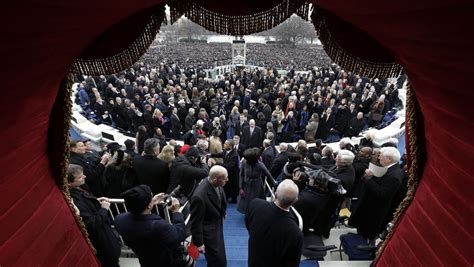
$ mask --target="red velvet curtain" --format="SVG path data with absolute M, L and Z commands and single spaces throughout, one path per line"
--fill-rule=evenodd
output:
M 322 0 L 314 2 L 367 34 L 392 52 L 408 73 L 419 102 L 424 117 L 419 119 L 424 123 L 427 153 L 423 176 L 413 203 L 406 212 L 377 264 L 381 266 L 425 265 L 430 266 L 472 266 L 474 260 L 472 227 L 474 223 L 473 194 L 474 179 L 469 167 L 474 157 L 472 109 L 470 100 L 474 98 L 474 91 L 469 88 L 474 72 L 474 34 L 472 24 L 474 9 L 472 1 L 377 1 L 371 0 L 349 1 Z M 52 0 L 38 1 L 9 2 L 3 5 L 1 20 L 2 47 L 0 51 L 3 88 L 0 107 L 1 121 L 0 136 L 4 137 L 1 145 L 0 206 L 0 266 L 58 265 L 77 266 L 93 266 L 97 264 L 78 228 L 49 170 L 49 158 L 46 152 L 48 122 L 59 85 L 71 63 L 104 32 L 127 18 L 162 2 L 149 0 L 131 1 L 90 1 L 70 2 Z M 236 8 L 245 10 L 245 2 L 235 1 L 228 3 L 214 1 L 207 7 L 224 13 Z M 360 41 L 348 45 L 364 47 Z
M 322 0 L 313 2 L 367 33 L 384 46 L 393 51 L 399 63 L 403 65 L 414 89 L 422 112 L 426 144 L 426 163 L 421 181 L 413 202 L 402 217 L 394 235 L 389 241 L 376 266 L 472 266 L 474 259 L 474 240 L 472 228 L 474 222 L 473 193 L 474 181 L 470 165 L 474 156 L 474 147 L 472 142 L 474 135 L 473 111 L 470 102 L 474 97 L 474 91 L 469 88 L 474 72 L 473 63 L 474 29 L 471 25 L 474 12 L 473 1 L 397 1 L 393 2 L 375 1 L 337 1 Z M 363 47 L 363 43 L 351 43 L 349 39 L 347 45 Z
M 140 1 L 135 4 L 128 1 L 75 1 L 69 2 L 55 0 L 51 1 L 11 1 L 3 4 L 1 20 L 3 26 L 0 30 L 2 38 L 0 57 L 2 61 L 0 69 L 3 90 L 0 100 L 1 127 L 0 184 L 0 266 L 98 266 L 95 256 L 89 248 L 62 194 L 56 185 L 51 172 L 47 148 L 48 141 L 47 136 L 49 120 L 54 102 L 61 82 L 73 61 L 106 30 L 136 13 L 157 5 L 162 1 Z M 133 33 L 124 32 L 124 35 L 133 37 Z M 51 114 L 59 116 L 64 114 Z

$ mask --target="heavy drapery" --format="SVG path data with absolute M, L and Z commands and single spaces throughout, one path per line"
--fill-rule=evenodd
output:
M 53 120 L 59 126 L 64 115 L 58 108 L 53 109 L 60 85 L 74 61 L 80 57 L 99 58 L 111 56 L 93 51 L 123 51 L 142 33 L 136 25 L 145 25 L 149 18 L 150 10 L 156 10 L 162 1 L 91 1 L 87 0 L 68 2 L 54 0 L 13 2 L 4 5 L 2 19 L 2 48 L 0 52 L 3 89 L 0 108 L 2 121 L 1 135 L 3 139 L 2 145 L 0 187 L 1 202 L 0 245 L 0 266 L 58 265 L 79 266 L 98 265 L 52 175 L 60 168 L 58 153 L 63 153 L 60 126 L 48 127 Z M 474 91 L 470 89 L 470 82 L 474 76 L 474 35 L 472 24 L 474 5 L 471 1 L 401 1 L 393 2 L 366 0 L 347 2 L 323 0 L 313 2 L 340 20 L 345 32 L 364 34 L 380 45 L 385 54 L 394 57 L 403 67 L 410 79 L 420 111 L 416 120 L 422 128 L 419 140 L 424 140 L 420 170 L 422 175 L 414 198 L 378 259 L 377 266 L 429 265 L 471 266 L 474 261 L 474 239 L 472 231 L 474 209 L 472 205 L 474 180 L 470 166 L 474 152 L 472 141 L 474 126 L 470 100 L 474 98 Z M 233 15 L 253 14 L 252 9 L 259 11 L 266 10 L 262 3 L 259 10 L 248 1 L 236 1 L 231 2 L 203 1 L 207 9 L 224 14 L 232 9 Z M 376 50 L 364 50 L 363 38 L 337 38 L 341 48 L 372 61 L 385 58 L 369 58 Z M 332 34 L 338 35 L 338 27 L 333 27 Z

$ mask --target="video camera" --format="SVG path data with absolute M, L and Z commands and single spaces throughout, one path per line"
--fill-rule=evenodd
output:
M 323 169 L 318 169 L 320 170 L 311 170 L 307 172 L 308 178 L 312 178 L 316 182 L 314 183 L 326 188 L 329 193 L 339 195 L 343 195 L 347 193 L 347 192 L 342 185 L 340 180 L 330 175 L 330 172 Z
M 298 163 L 300 171 L 304 171 L 304 175 L 301 175 L 302 181 L 300 181 L 308 184 L 309 179 L 314 179 L 314 183 L 318 185 L 318 187 L 322 188 L 326 188 L 330 194 L 343 195 L 347 193 L 347 192 L 342 185 L 340 180 L 336 178 L 337 175 L 330 171 L 324 169 L 318 166 L 299 161 Z

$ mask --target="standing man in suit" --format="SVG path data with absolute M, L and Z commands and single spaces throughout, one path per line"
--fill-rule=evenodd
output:
M 140 155 L 136 156 L 133 160 L 133 168 L 137 174 L 137 178 L 140 184 L 144 184 L 150 186 L 153 193 L 156 194 L 163 192 L 167 189 L 169 182 L 169 169 L 167 163 L 162 160 L 157 158 L 158 153 L 159 155 L 160 149 L 159 140 L 155 138 L 149 138 L 144 143 L 144 155 Z
M 203 179 L 196 189 L 191 199 L 191 219 L 190 223 L 193 243 L 197 246 L 199 252 L 205 255 L 207 266 L 212 267 L 226 267 L 226 257 L 223 233 L 223 221 L 225 217 L 227 204 L 223 187 L 228 180 L 228 172 L 223 166 L 215 165 L 210 169 L 208 178 Z
M 398 149 L 391 147 L 384 147 L 380 149 L 379 161 L 382 166 L 388 168 L 386 173 L 380 177 L 373 176 L 370 170 L 366 170 L 364 178 L 366 180 L 362 187 L 362 191 L 358 203 L 349 220 L 349 225 L 356 227 L 358 233 L 369 240 L 373 240 L 386 227 L 383 224 L 391 208 L 393 200 L 399 189 L 402 183 L 403 175 L 399 164 L 400 156 Z
M 288 161 L 288 152 L 287 154 L 288 145 L 285 143 L 281 143 L 279 146 L 279 150 L 280 152 L 275 158 L 270 169 L 270 173 L 271 173 L 273 177 L 278 177 L 281 173 L 283 169 L 283 168 Z
M 320 124 L 317 131 L 317 137 L 321 138 L 323 141 L 327 139 L 330 133 L 330 130 L 334 128 L 335 124 L 335 116 L 332 112 L 332 110 L 329 106 L 323 114 L 321 121 L 320 119 Z
M 236 135 L 233 138 L 234 144 L 234 148 L 237 152 L 240 158 L 244 157 L 243 156 L 243 153 L 246 149 L 247 147 L 243 144 L 240 143 L 240 136 Z
M 179 117 L 177 108 L 173 108 L 172 112 L 171 119 L 172 135 L 175 140 L 180 139 L 181 135 L 180 133 L 182 128 L 182 125 Z
M 262 132 L 261 128 L 255 125 L 255 120 L 251 119 L 249 122 L 249 126 L 247 126 L 243 129 L 242 136 L 242 142 L 246 147 L 247 149 L 257 147 L 255 148 L 260 148 L 260 147 L 262 143 Z
M 249 233 L 248 251 L 248 263 L 249 267 L 269 266 L 276 267 L 295 267 L 299 266 L 303 242 L 303 235 L 299 228 L 297 219 L 290 211 L 291 206 L 297 201 L 299 192 L 296 184 L 291 179 L 287 179 L 279 184 L 275 196 L 277 197 L 273 203 L 257 198 L 250 202 L 245 219 L 247 229 Z
M 271 147 L 271 142 L 269 139 L 265 139 L 263 142 L 263 149 L 264 149 L 261 155 L 262 161 L 267 168 L 268 169 L 270 170 L 273 163 L 273 161 L 275 157 L 275 152 L 272 146 Z
M 237 196 L 239 192 L 239 174 L 240 158 L 237 152 L 234 148 L 234 141 L 231 139 L 227 139 L 224 144 L 224 151 L 221 153 L 211 154 L 212 157 L 223 157 L 223 163 L 218 165 L 223 166 L 228 172 L 228 182 L 225 186 L 224 189 L 227 199 L 231 198 L 230 203 L 237 203 Z

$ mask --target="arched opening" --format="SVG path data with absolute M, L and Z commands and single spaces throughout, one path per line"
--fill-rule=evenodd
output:
M 470 177 L 467 172 L 472 146 L 467 140 L 472 139 L 470 113 L 465 101 L 473 96 L 469 90 L 458 90 L 453 94 L 447 93 L 444 75 L 450 73 L 450 88 L 464 88 L 472 74 L 470 61 L 473 35 L 465 33 L 472 11 L 471 4 L 463 1 L 447 2 L 423 1 L 425 9 L 407 2 L 396 5 L 368 2 L 346 3 L 321 0 L 317 4 L 369 34 L 390 50 L 405 68 L 410 77 L 419 104 L 412 122 L 422 124 L 417 130 L 422 141 L 426 140 L 426 152 L 422 148 L 417 155 L 427 164 L 418 163 L 416 175 L 423 178 L 411 205 L 401 217 L 400 222 L 378 261 L 379 265 L 391 265 L 409 262 L 432 265 L 452 264 L 457 265 L 469 265 L 472 260 L 469 216 L 458 205 L 470 200 Z M 48 2 L 47 6 L 40 2 L 31 3 L 28 10 L 19 5 L 7 6 L 6 17 L 16 21 L 2 30 L 11 40 L 4 42 L 3 57 L 7 59 L 3 72 L 8 78 L 5 87 L 16 90 L 6 90 L 1 114 L 9 114 L 13 108 L 20 111 L 15 117 L 5 116 L 1 135 L 6 137 L 5 151 L 9 151 L 2 160 L 5 175 L 2 179 L 3 218 L 6 225 L 2 230 L 3 247 L 0 259 L 6 265 L 31 265 L 33 259 L 53 265 L 68 262 L 97 265 L 85 244 L 58 190 L 54 188 L 52 170 L 56 171 L 65 150 L 51 145 L 52 154 L 47 154 L 47 124 L 56 120 L 62 124 L 62 118 L 50 115 L 61 77 L 65 75 L 69 65 L 101 32 L 128 17 L 155 4 L 148 1 L 142 1 L 126 8 L 120 8 L 121 1 L 114 7 L 106 6 L 110 3 L 95 3 L 97 7 L 88 10 L 89 17 L 85 21 L 81 12 L 67 12 L 67 4 Z M 59 126 L 57 132 L 53 126 L 49 138 L 49 143 L 60 142 L 64 127 Z M 31 79 L 35 81 L 35 89 L 28 93 L 20 89 L 29 88 Z M 29 131 L 21 131 L 19 126 L 28 123 L 34 125 Z M 213 8 L 211 3 L 207 9 L 228 12 L 225 7 Z M 237 13 L 247 5 L 237 5 L 231 9 Z M 458 39 L 452 38 L 441 39 L 440 36 L 464 36 Z M 413 151 L 420 148 L 419 144 L 412 143 Z M 14 71 L 20 69 L 25 74 L 21 77 Z M 114 8 L 105 16 L 102 12 Z M 49 13 L 48 19 L 44 19 L 44 12 Z M 60 242 L 72 245 L 66 248 Z M 12 108 L 13 101 L 19 105 Z
M 93 60 L 89 62 L 86 60 L 82 60 L 76 64 L 76 69 L 80 69 L 84 72 L 85 69 L 91 68 L 88 70 L 95 74 L 96 78 L 88 77 L 86 81 L 80 81 L 85 83 L 89 88 L 95 87 L 96 89 L 92 94 L 90 91 L 89 96 L 94 98 L 93 94 L 96 94 L 95 97 L 100 98 L 108 98 L 103 102 L 107 103 L 112 99 L 111 105 L 115 105 L 114 101 L 114 97 L 107 97 L 106 95 L 109 90 L 111 84 L 112 86 L 112 91 L 116 92 L 111 94 L 119 95 L 122 97 L 128 98 L 129 103 L 126 105 L 132 105 L 137 108 L 137 113 L 141 119 L 143 125 L 146 125 L 146 119 L 143 117 L 144 113 L 147 113 L 144 106 L 138 108 L 139 103 L 146 102 L 150 103 L 155 109 L 156 105 L 155 100 L 160 102 L 166 110 L 162 110 L 162 113 L 172 113 L 165 107 L 167 106 L 169 107 L 170 105 L 174 107 L 180 100 L 182 100 L 190 107 L 196 104 L 199 108 L 199 102 L 195 104 L 193 98 L 193 102 L 188 99 L 195 96 L 189 91 L 189 96 L 183 98 L 185 99 L 181 99 L 179 95 L 183 89 L 187 87 L 188 83 L 193 81 L 196 85 L 198 79 L 194 79 L 190 76 L 194 75 L 200 75 L 202 70 L 203 79 L 219 79 L 219 77 L 227 76 L 229 73 L 229 69 L 231 75 L 237 74 L 239 75 L 241 71 L 246 71 L 252 73 L 250 74 L 255 74 L 255 69 L 260 74 L 260 70 L 257 69 L 261 67 L 265 74 L 262 74 L 262 77 L 267 78 L 270 77 L 271 73 L 276 73 L 276 75 L 281 75 L 277 78 L 288 76 L 290 80 L 304 79 L 305 82 L 308 82 L 308 78 L 311 82 L 312 79 L 320 79 L 317 84 L 312 83 L 310 87 L 319 88 L 317 93 L 315 90 L 315 97 L 314 102 L 318 102 L 317 98 L 321 97 L 321 86 L 323 87 L 324 97 L 323 101 L 327 100 L 327 105 L 330 105 L 329 101 L 331 92 L 337 100 L 338 106 L 340 103 L 339 97 L 344 98 L 339 95 L 337 91 L 332 92 L 330 87 L 331 83 L 327 84 L 329 79 L 332 81 L 337 80 L 333 83 L 337 85 L 340 90 L 341 88 L 341 95 L 343 94 L 343 90 L 346 87 L 346 82 L 349 89 L 344 93 L 351 95 L 354 91 L 356 95 L 360 95 L 359 97 L 365 94 L 365 97 L 367 97 L 367 93 L 370 93 L 370 88 L 376 83 L 365 76 L 361 76 L 362 79 L 358 82 L 359 76 L 356 76 L 350 72 L 348 73 L 344 71 L 339 67 L 331 66 L 330 59 L 326 55 L 318 56 L 318 52 L 324 54 L 321 46 L 317 47 L 309 47 L 307 50 L 299 51 L 296 48 L 294 52 L 290 48 L 295 45 L 299 38 L 305 38 L 304 34 L 299 28 L 309 25 L 306 23 L 300 18 L 296 16 L 291 16 L 287 21 L 283 23 L 285 25 L 276 28 L 273 32 L 267 33 L 266 42 L 269 43 L 273 41 L 268 42 L 269 38 L 275 38 L 275 35 L 282 41 L 292 42 L 292 44 L 278 50 L 276 48 L 272 51 L 271 45 L 267 44 L 268 46 L 253 44 L 247 44 L 249 52 L 249 57 L 247 62 L 250 62 L 246 68 L 242 67 L 238 68 L 238 72 L 233 71 L 237 68 L 233 58 L 228 57 L 220 58 L 219 56 L 226 53 L 221 52 L 221 50 L 227 50 L 227 53 L 229 53 L 230 47 L 224 48 L 217 46 L 209 48 L 208 46 L 212 46 L 213 45 L 201 46 L 203 47 L 197 46 L 189 45 L 183 45 L 182 47 L 189 50 L 183 51 L 183 57 L 189 57 L 191 50 L 199 51 L 204 54 L 208 53 L 209 51 L 214 50 L 211 52 L 215 53 L 215 62 L 198 62 L 200 60 L 192 57 L 185 60 L 178 55 L 173 58 L 170 56 L 167 56 L 164 54 L 177 55 L 176 51 L 180 52 L 175 47 L 181 46 L 179 38 L 175 36 L 180 34 L 184 36 L 181 40 L 181 42 L 187 43 L 191 41 L 199 42 L 199 40 L 192 40 L 193 34 L 197 37 L 199 37 L 199 31 L 202 31 L 202 28 L 197 27 L 193 25 L 187 20 L 182 20 L 177 22 L 179 29 L 167 29 L 166 34 L 168 39 L 177 39 L 178 44 L 174 45 L 169 43 L 165 44 L 161 43 L 165 37 L 158 35 L 156 39 L 155 38 L 155 43 L 151 43 L 151 51 L 148 52 L 152 55 L 145 54 L 145 56 L 138 61 L 138 63 L 133 64 L 133 68 L 129 71 L 122 72 L 120 73 L 114 74 L 113 83 L 109 83 L 109 77 L 97 77 L 98 75 L 102 76 L 101 73 L 93 69 L 94 65 L 92 64 Z M 94 104 L 87 103 L 81 103 L 82 109 L 82 116 L 78 111 L 75 117 L 74 117 L 72 122 L 75 127 L 79 125 L 79 132 L 85 133 L 87 137 L 97 138 L 97 140 L 102 139 L 107 143 L 114 142 L 114 141 L 119 143 L 119 145 L 122 145 L 123 141 L 127 139 L 136 140 L 134 137 L 137 132 L 139 125 L 134 123 L 130 121 L 129 124 L 125 123 L 125 119 L 123 119 L 123 122 L 117 123 L 118 117 L 112 118 L 113 114 L 110 114 L 114 111 L 109 110 L 108 114 L 98 114 L 97 110 L 93 109 Z M 323 13 L 324 15 L 324 12 L 320 10 L 314 12 L 313 19 L 314 19 L 313 23 L 318 27 L 318 33 L 320 37 L 323 41 L 323 45 L 330 55 L 335 60 L 343 63 L 344 64 L 350 65 L 351 68 L 356 68 L 356 71 L 359 71 L 370 77 L 377 77 L 377 75 L 394 75 L 400 72 L 400 68 L 398 65 L 391 63 L 380 63 L 376 64 L 372 63 L 368 60 L 364 62 L 355 56 L 351 57 L 347 57 L 346 51 L 343 50 L 338 43 L 337 37 L 332 36 L 329 27 L 326 25 L 331 23 L 331 16 L 322 15 L 318 18 L 318 14 Z M 117 134 L 117 131 L 114 131 L 105 127 L 100 127 L 101 131 L 99 132 L 93 130 L 87 133 L 87 128 L 90 127 L 84 125 L 80 126 L 81 123 L 78 122 L 78 117 L 82 117 L 80 119 L 81 122 L 84 121 L 84 117 L 98 124 L 104 123 L 110 125 L 121 132 Z M 335 126 L 333 127 L 336 128 L 340 131 L 335 131 L 332 133 L 328 133 L 324 138 L 325 144 L 323 145 L 327 145 L 330 143 L 334 143 L 330 146 L 338 147 L 338 140 L 345 136 L 346 129 L 340 129 Z M 404 128 L 403 124 L 405 123 L 402 118 L 398 124 L 398 129 L 393 129 L 393 130 L 390 136 L 386 136 L 382 138 L 377 138 L 372 141 L 376 141 L 379 146 L 389 141 L 389 137 L 394 136 L 392 137 L 404 135 Z M 163 136 L 168 139 L 173 138 L 177 139 L 182 142 L 181 138 L 186 132 L 192 129 L 186 129 L 180 132 L 176 136 L 172 135 L 172 131 L 170 131 L 170 127 L 167 127 L 163 124 L 159 124 L 162 125 L 158 127 L 154 127 L 149 124 L 148 130 L 155 128 L 160 128 L 160 132 L 163 131 Z M 304 131 L 299 125 L 301 121 L 300 115 L 298 110 L 298 129 L 303 131 L 299 133 L 299 137 L 293 136 L 289 137 L 292 139 L 287 139 L 283 140 L 282 137 L 285 133 L 284 131 L 278 133 L 278 143 L 282 142 L 291 143 L 298 140 L 304 138 Z M 169 68 L 171 71 L 171 66 L 168 65 L 173 65 L 172 71 L 177 77 L 172 79 L 169 75 L 163 81 L 162 77 L 155 79 L 155 76 L 161 75 L 161 72 L 163 67 L 163 63 L 164 63 L 165 73 Z M 284 50 L 290 50 L 291 52 L 286 51 L 286 57 L 284 56 L 281 58 L 291 59 L 285 63 L 283 60 L 275 60 L 275 62 L 271 62 L 270 57 L 283 53 Z M 215 89 L 218 91 L 216 95 L 224 95 L 224 91 L 226 94 L 228 93 L 232 95 L 232 99 L 234 99 L 234 93 L 233 89 L 226 92 L 226 88 L 221 88 L 220 92 L 216 86 Z M 371 104 L 366 105 L 365 120 L 368 122 L 373 123 L 373 119 L 371 122 L 371 116 L 369 112 Z M 387 53 L 382 46 L 381 48 L 377 43 L 374 43 L 376 53 L 378 52 L 382 54 Z M 386 81 L 383 81 L 385 84 L 384 86 L 380 85 L 375 85 L 381 87 L 377 89 L 377 94 L 384 94 L 386 84 Z M 291 88 L 290 93 L 294 88 L 291 87 L 295 84 L 291 80 L 289 84 L 286 80 L 281 79 L 281 81 L 279 80 L 276 82 L 286 83 L 283 85 L 289 85 Z M 179 74 L 183 73 L 188 71 L 192 71 L 194 73 L 189 75 L 185 74 L 184 80 L 179 79 Z M 196 66 L 196 64 L 202 65 L 200 69 L 194 70 L 189 70 L 189 66 Z M 319 64 L 312 65 L 308 62 L 311 62 L 313 58 L 317 59 Z M 181 87 L 177 92 L 176 87 L 173 88 L 173 84 L 178 82 Z M 362 102 L 357 105 L 354 101 L 354 106 L 355 110 L 359 109 L 359 106 L 363 106 Z M 358 143 L 363 136 L 361 136 L 353 140 L 354 144 Z M 262 55 L 267 46 L 269 50 L 266 59 L 264 54 Z M 224 108 L 223 112 L 224 112 L 225 117 L 229 116 L 230 112 Z M 127 80 L 127 76 L 129 76 L 132 75 L 135 80 L 130 80 L 127 82 L 124 81 Z M 129 94 L 127 91 L 127 86 L 130 86 L 134 88 Z M 404 108 L 405 103 L 400 103 L 396 105 L 400 108 Z M 242 101 L 244 95 L 244 91 L 242 91 L 242 96 L 238 96 L 238 100 Z M 253 87 L 256 92 L 259 88 L 262 91 L 263 87 L 269 87 L 266 85 L 261 88 L 257 87 L 259 86 Z M 297 53 L 300 53 L 300 57 L 297 59 L 292 57 L 291 55 L 297 56 Z M 360 131 L 356 134 L 346 135 L 352 137 L 357 137 Z M 349 209 L 345 208 L 344 214 L 350 214 Z M 201 88 L 200 92 L 205 91 L 207 95 L 208 89 Z M 339 73 L 335 76 L 339 78 L 329 76 L 334 75 L 334 71 L 336 71 Z M 181 65 L 182 69 L 177 73 L 175 69 L 180 67 Z M 359 84 L 363 79 L 367 86 Z M 313 95 L 307 95 L 305 92 L 305 96 L 309 98 L 313 98 Z M 387 54 L 386 58 L 380 57 L 383 59 L 388 61 L 389 55 Z M 257 99 L 261 97 L 263 92 L 260 92 L 257 97 Z M 167 62 L 162 62 L 168 57 L 171 59 Z M 168 91 L 167 90 L 170 85 L 174 90 Z M 294 72 L 292 75 L 288 74 L 290 69 Z M 359 39 L 369 38 L 366 36 L 361 37 L 357 37 Z M 350 109 L 349 108 L 351 102 L 348 102 L 346 108 Z M 389 125 L 392 122 L 386 122 L 385 127 Z M 226 138 L 224 132 L 222 135 L 222 139 Z M 241 80 L 246 77 L 238 77 L 237 79 Z M 210 130 L 206 130 L 206 134 L 210 134 Z M 80 101 L 77 96 L 76 102 L 82 101 L 82 98 Z M 380 124 L 378 123 L 369 126 L 377 126 Z M 182 123 L 182 127 L 184 128 L 184 117 Z M 318 139 L 321 139 L 320 133 L 318 133 Z M 352 79 L 352 81 L 348 83 L 347 79 Z M 392 83 L 396 82 L 396 79 L 389 82 Z M 173 103 L 169 102 L 169 98 L 173 100 Z M 86 108 L 84 104 L 91 105 Z M 223 122 L 223 123 L 227 125 L 225 118 Z M 320 69 L 314 69 L 317 65 Z M 105 67 L 101 67 L 103 72 L 105 69 Z M 267 76 L 267 71 L 270 70 L 268 77 Z M 322 116 L 322 112 L 319 112 L 319 116 Z M 123 67 L 120 62 L 116 63 Z M 396 99 L 396 102 L 400 102 L 398 98 Z M 135 95 L 133 92 L 140 92 Z M 391 103 L 391 106 L 395 106 L 394 103 Z M 219 112 L 219 106 L 216 112 L 220 113 Z M 404 114 L 404 111 L 401 111 L 400 114 Z M 212 35 L 210 38 L 208 35 L 208 39 L 213 38 Z M 171 47 L 166 50 L 166 46 Z M 161 54 L 161 58 L 156 56 Z M 97 88 L 100 86 L 101 88 L 97 91 Z M 199 98 L 199 94 L 194 97 Z M 314 138 L 312 138 L 311 142 L 314 142 Z M 315 146 L 311 143 L 310 146 L 311 147 Z M 315 37 L 314 36 L 310 36 L 310 39 Z M 79 92 L 80 87 L 76 88 Z M 259 60 L 259 57 L 262 57 L 264 58 Z M 243 90 L 249 87 L 245 86 Z M 378 128 L 382 130 L 383 126 Z M 354 154 L 357 154 L 357 151 L 354 151 Z M 400 202 L 404 195 L 402 194 Z M 289 68 L 292 64 L 294 67 Z M 391 91 L 386 95 L 389 96 Z M 325 77 L 330 77 L 327 79 L 323 78 Z M 225 82 L 224 78 L 221 82 Z M 287 87 L 281 86 L 283 89 Z M 393 90 L 393 86 L 389 90 Z M 158 98 L 154 97 L 158 94 Z M 353 99 L 359 101 L 361 99 Z M 394 110 L 395 114 L 398 110 Z M 338 235 L 335 239 L 339 239 Z M 158 38 L 161 41 L 156 41 Z M 253 114 L 256 119 L 256 114 Z M 296 146 L 296 141 L 293 145 Z M 281 28 L 286 27 L 285 30 Z M 175 33 L 179 31 L 182 33 Z M 336 81 L 340 79 L 339 83 Z M 270 93 L 277 93 L 276 91 Z M 136 95 L 138 98 L 134 99 Z M 343 104 L 346 105 L 345 100 Z M 201 119 L 206 120 L 205 117 Z M 280 131 L 284 129 L 281 127 Z M 382 114 L 385 115 L 386 111 Z M 332 135 L 331 139 L 328 138 Z M 314 28 L 313 30 L 312 30 L 314 35 Z M 253 91 L 251 88 L 249 91 Z M 362 92 L 366 90 L 368 92 Z M 298 95 L 301 95 L 298 91 Z M 97 92 L 100 96 L 97 96 Z M 405 99 L 404 95 L 402 99 Z M 272 106 L 276 105 L 272 103 Z M 177 104 L 176 107 L 180 107 Z M 361 33 L 358 32 L 356 35 Z M 298 48 L 302 49 L 301 46 Z M 278 66 L 279 70 L 276 69 Z M 138 85 L 142 82 L 143 84 Z M 87 108 L 88 111 L 84 110 Z M 151 86 L 150 84 L 149 80 L 151 82 Z M 206 101 L 210 99 L 209 97 Z M 186 116 L 186 111 L 184 113 Z M 332 255 L 331 253 L 327 255 Z M 170 84 L 169 81 L 172 81 Z M 343 82 L 344 84 L 344 88 L 343 87 Z M 158 84 L 158 87 L 155 85 Z M 151 112 L 149 115 L 154 112 Z M 128 67 L 125 69 L 129 69 Z M 91 85 L 87 85 L 88 83 Z M 103 83 L 102 85 L 99 83 Z M 387 88 L 391 86 L 387 86 Z M 119 91 L 123 90 L 123 92 Z M 285 115 L 286 117 L 286 110 Z M 403 82 L 400 83 L 403 84 Z M 258 104 L 261 105 L 261 103 Z M 233 134 L 230 135 L 233 136 Z

